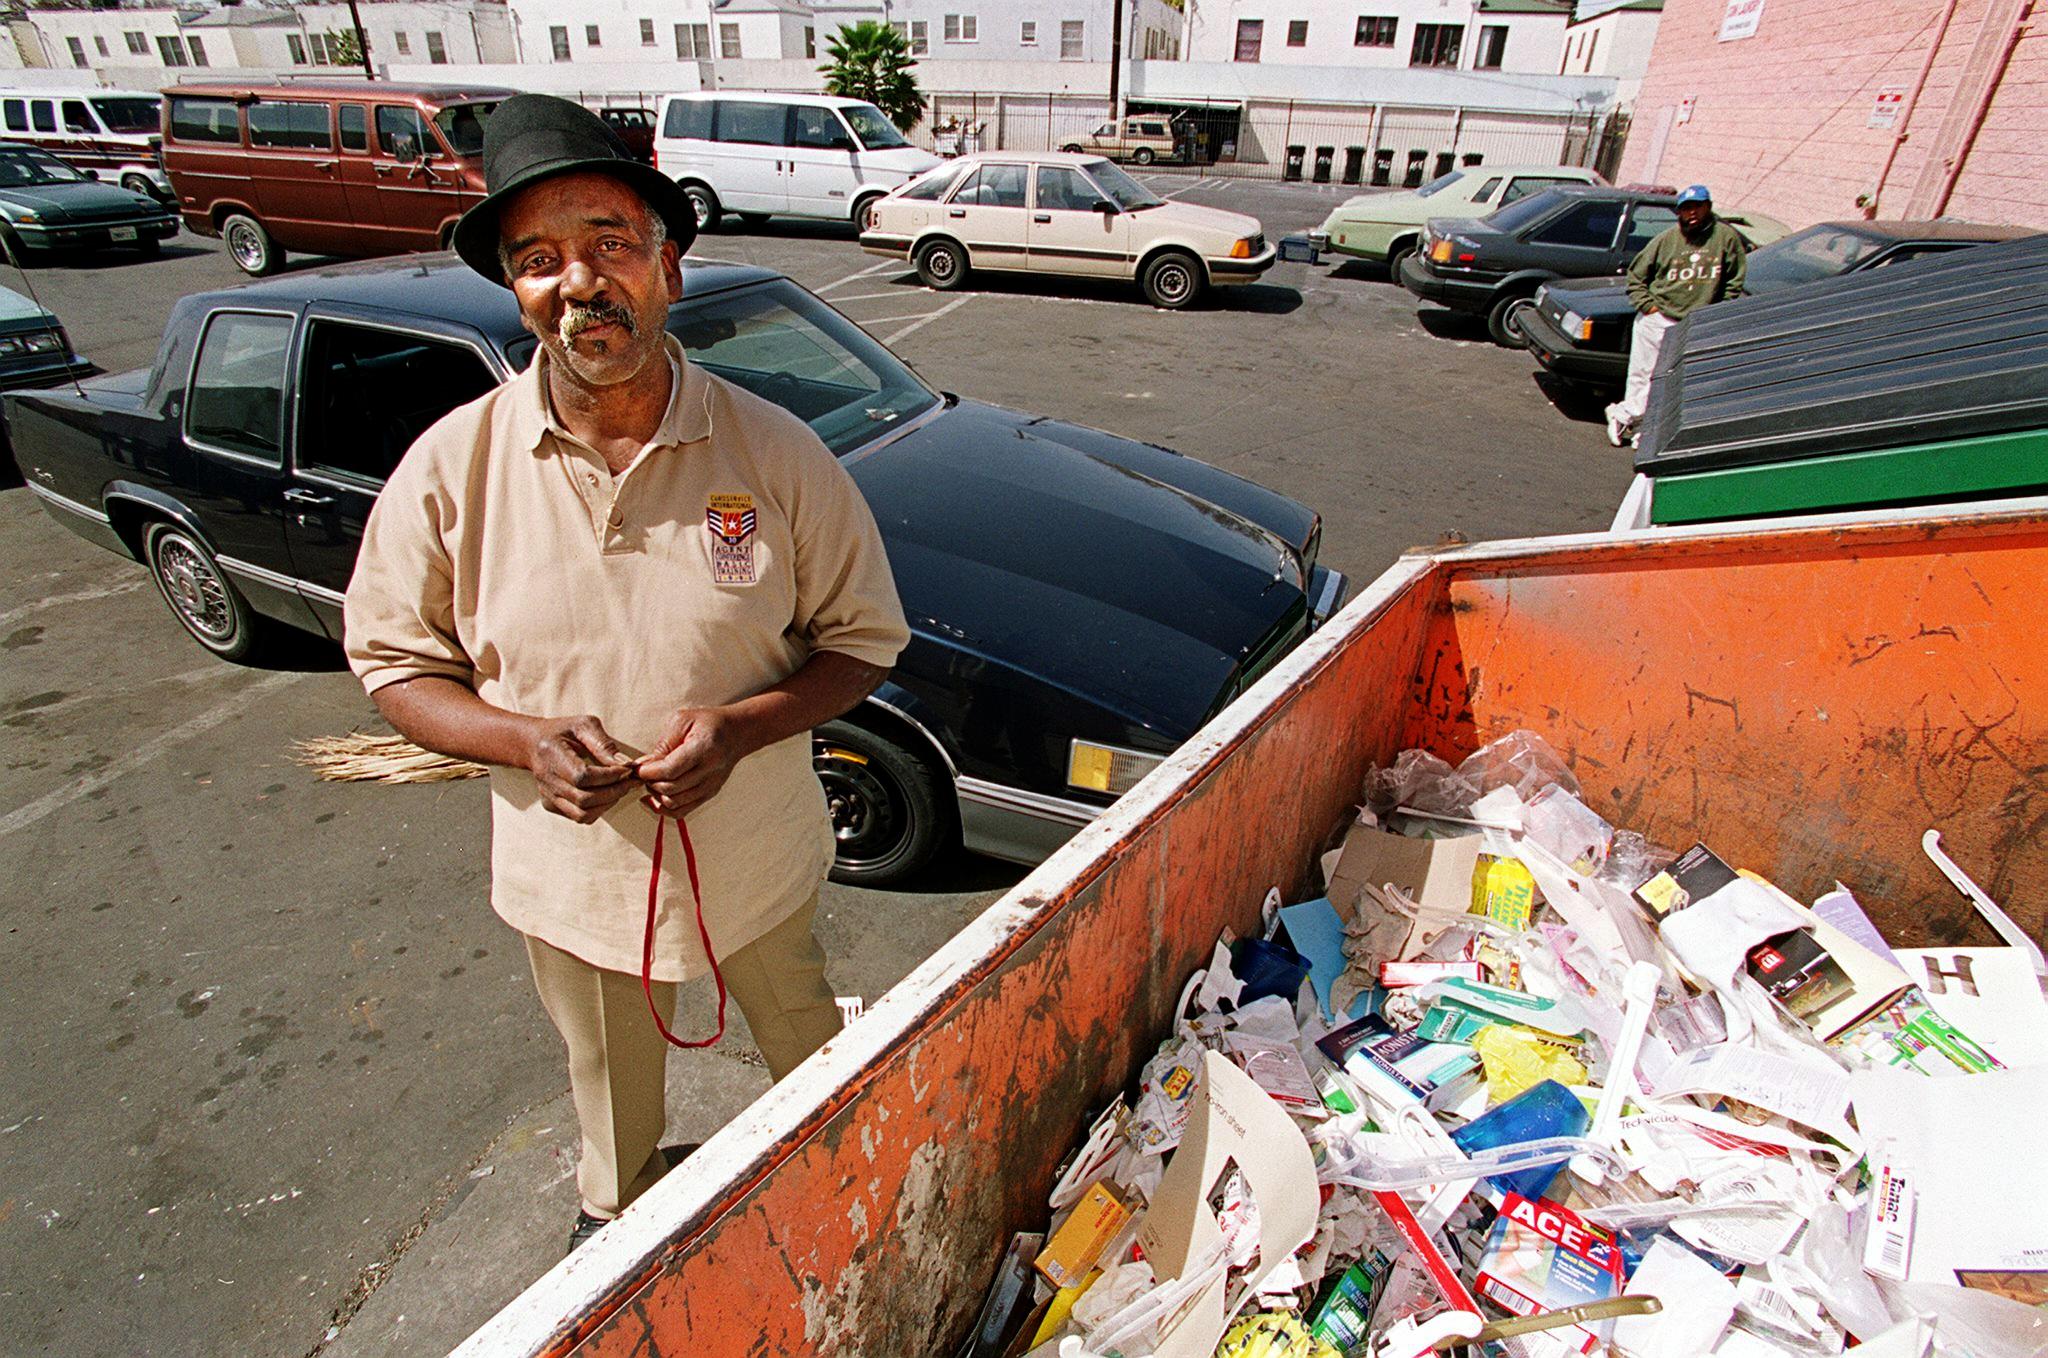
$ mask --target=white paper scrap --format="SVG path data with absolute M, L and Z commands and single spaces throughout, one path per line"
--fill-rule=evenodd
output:
M 1615 1347 L 1637 1358 L 1686 1358 L 1711 1352 L 1732 1317 L 1735 1305 L 1735 1287 L 1718 1269 L 1690 1250 L 1662 1236 L 1655 1240 L 1630 1278 L 1624 1296 L 1656 1296 L 1664 1309 L 1653 1315 L 1623 1317 L 1615 1323 L 1612 1338 Z
M 1707 1093 L 1718 1094 L 1760 1107 L 1835 1138 L 1852 1147 L 1861 1146 L 1855 1130 L 1846 1119 L 1850 1078 L 1838 1068 L 1816 1061 L 1806 1062 L 1741 1045 L 1726 1043 L 1692 1051 L 1672 1062 L 1655 1091 L 1658 1098 Z
M 1859 1071 L 1848 1078 L 1857 1117 L 1871 1143 L 1883 1147 L 1886 1163 L 1912 1186 L 1911 1238 L 1906 1270 L 1910 1282 L 1960 1284 L 2035 1305 L 2048 1301 L 2048 1217 L 2037 1206 L 2048 1201 L 2048 1163 L 2025 1149 L 2038 1144 L 2048 1100 L 2048 1067 L 1992 1072 L 1942 1081 L 1938 1098 L 1931 1097 L 1924 1077 L 1887 1068 Z

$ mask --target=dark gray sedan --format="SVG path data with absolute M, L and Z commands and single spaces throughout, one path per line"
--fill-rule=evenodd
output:
M 100 182 L 42 150 L 16 143 L 0 142 L 0 240 L 17 264 L 28 254 L 67 249 L 128 248 L 153 256 L 163 241 L 178 232 L 178 217 L 174 211 L 150 197 Z

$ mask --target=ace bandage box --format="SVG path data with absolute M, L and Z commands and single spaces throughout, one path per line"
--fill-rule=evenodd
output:
M 1621 1251 L 1610 1234 L 1549 1199 L 1532 1200 L 1508 1193 L 1486 1244 L 1474 1288 L 1480 1296 L 1518 1317 L 1614 1298 L 1623 1291 L 1624 1267 Z M 1600 1336 L 1583 1326 L 1568 1326 L 1523 1337 L 1519 1342 L 1544 1358 L 1593 1352 Z

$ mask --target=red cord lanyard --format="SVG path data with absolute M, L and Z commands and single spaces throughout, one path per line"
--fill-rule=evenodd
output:
M 713 1036 L 699 1041 L 684 1041 L 673 1034 L 662 1017 L 653 997 L 651 972 L 654 952 L 655 927 L 663 860 L 663 838 L 660 827 L 671 819 L 657 815 L 657 831 L 654 843 L 648 893 L 641 974 L 643 990 L 656 1026 L 666 1041 L 679 1048 L 692 1049 L 709 1047 L 718 1042 L 724 1033 L 727 992 L 705 923 L 698 871 L 692 840 L 684 820 L 677 816 L 673 821 L 685 855 L 689 881 L 696 911 L 696 921 L 705 956 L 710 965 L 718 995 L 718 1024 Z

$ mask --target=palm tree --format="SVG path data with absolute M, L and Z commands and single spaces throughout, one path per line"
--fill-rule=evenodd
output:
M 906 38 L 888 25 L 877 21 L 863 21 L 840 28 L 826 43 L 831 63 L 818 68 L 826 76 L 825 89 L 831 94 L 864 100 L 877 106 L 899 129 L 907 132 L 921 117 L 927 104 L 910 71 L 914 64 Z

